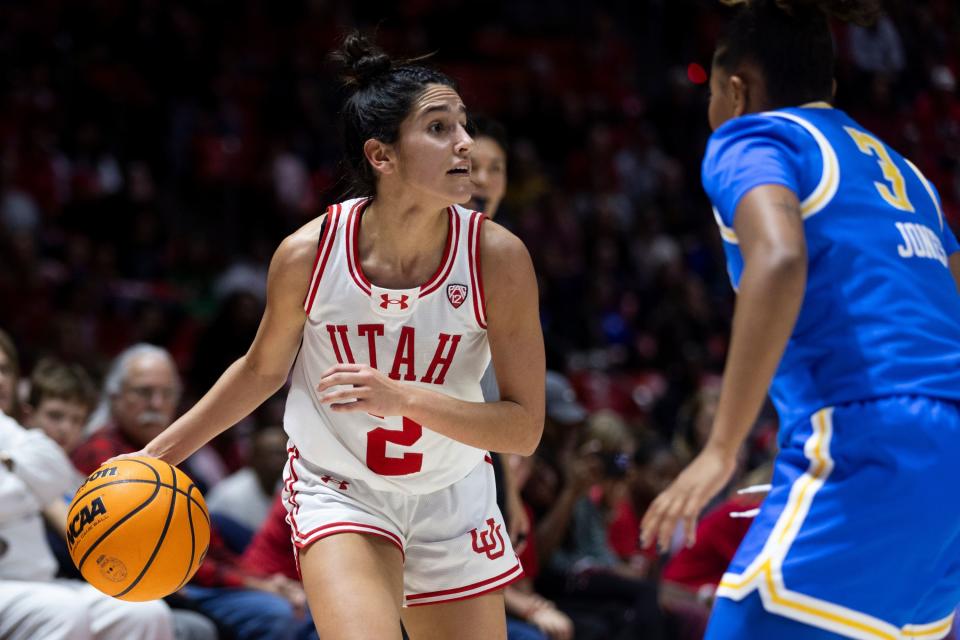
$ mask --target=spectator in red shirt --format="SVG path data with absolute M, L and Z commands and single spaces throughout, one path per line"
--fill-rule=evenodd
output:
M 118 455 L 137 451 L 172 423 L 179 401 L 182 387 L 180 377 L 172 357 L 165 349 L 147 344 L 137 344 L 127 349 L 114 359 L 106 378 L 100 403 L 87 423 L 87 431 L 93 433 L 74 450 L 71 457 L 78 470 L 85 475 L 92 473 L 106 460 Z M 204 447 L 181 466 L 203 491 L 224 476 L 223 465 L 210 447 Z
M 82 473 L 89 474 L 105 460 L 117 455 L 137 451 L 171 423 L 179 400 L 181 384 L 173 359 L 166 350 L 147 344 L 138 344 L 121 353 L 114 361 L 108 374 L 101 405 L 88 424 L 105 425 L 72 452 L 73 462 Z M 313 626 L 309 618 L 304 620 L 305 598 L 301 584 L 284 576 L 263 577 L 249 574 L 241 568 L 239 557 L 228 548 L 216 526 L 212 526 L 210 543 L 207 557 L 190 584 L 178 593 L 190 605 L 231 632 L 236 640 L 260 640 L 264 638 L 290 638 L 302 627 L 312 630 Z M 199 474 L 195 464 L 188 472 L 195 480 Z

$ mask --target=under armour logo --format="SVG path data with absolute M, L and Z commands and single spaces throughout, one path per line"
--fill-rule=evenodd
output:
M 489 559 L 493 560 L 502 556 L 505 551 L 505 545 L 503 536 L 501 532 L 501 525 L 497 524 L 494 518 L 491 518 L 486 521 L 488 529 L 478 533 L 478 529 L 474 529 L 470 531 L 472 542 L 472 549 L 478 554 L 485 553 Z
M 383 309 L 388 309 L 389 305 L 395 304 L 399 305 L 401 310 L 405 310 L 409 307 L 408 303 L 409 297 L 408 295 L 402 295 L 396 299 L 390 298 L 388 294 L 381 294 L 381 301 L 379 306 Z
M 329 475 L 324 475 L 319 479 L 326 484 L 332 482 L 338 485 L 339 490 L 344 491 L 348 489 L 349 483 L 348 481 L 340 480 L 336 479 Z

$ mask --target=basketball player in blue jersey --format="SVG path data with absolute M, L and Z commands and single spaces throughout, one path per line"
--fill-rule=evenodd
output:
M 731 478 L 735 457 L 757 415 L 768 388 L 780 415 L 779 453 L 770 492 L 719 587 L 707 640 L 850 638 L 880 640 L 941 638 L 948 635 L 960 594 L 960 388 L 960 255 L 956 238 L 944 219 L 937 192 L 916 167 L 832 105 L 834 60 L 828 16 L 864 23 L 876 18 L 878 0 L 755 0 L 742 4 L 715 52 L 709 118 L 713 131 L 703 163 L 703 181 L 724 241 L 731 281 L 738 294 L 719 410 L 706 448 L 652 505 L 643 520 L 643 542 L 666 544 L 679 523 L 692 543 L 696 519 L 704 506 Z

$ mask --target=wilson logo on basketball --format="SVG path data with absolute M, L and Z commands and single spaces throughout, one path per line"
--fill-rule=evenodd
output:
M 400 310 L 406 310 L 409 306 L 408 302 L 409 300 L 409 295 L 402 295 L 398 298 L 390 298 L 388 294 L 381 294 L 381 301 L 379 306 L 383 309 L 388 309 L 390 305 L 399 305 Z
M 117 475 L 117 467 L 115 466 L 104 469 L 99 469 L 87 477 L 81 486 L 81 488 L 88 483 L 103 478 Z
M 85 506 L 75 515 L 69 524 L 67 534 L 68 545 L 73 546 L 78 536 L 80 536 L 85 527 L 94 522 L 98 516 L 106 515 L 107 511 L 100 497 L 96 497 L 89 505 Z
M 476 528 L 470 531 L 472 542 L 472 548 L 475 553 L 479 554 L 483 553 L 491 560 L 501 557 L 505 551 L 505 545 L 503 536 L 501 532 L 501 525 L 497 524 L 494 518 L 490 518 L 486 522 L 489 528 L 480 533 Z
M 468 290 L 466 285 L 462 284 L 451 284 L 447 286 L 447 296 L 449 301 L 454 308 L 459 308 L 466 299 Z

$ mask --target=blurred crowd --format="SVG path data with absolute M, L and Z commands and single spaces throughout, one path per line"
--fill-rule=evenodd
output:
M 708 135 L 705 80 L 725 9 L 712 0 L 571 2 L 426 0 L 352 3 L 341 0 L 127 1 L 14 0 L 0 4 L 0 324 L 12 339 L 0 341 L 0 408 L 25 426 L 43 429 L 83 475 L 111 455 L 137 449 L 202 394 L 251 341 L 264 305 L 266 264 L 279 240 L 344 195 L 335 123 L 342 91 L 325 56 L 351 27 L 376 29 L 379 43 L 394 54 L 436 52 L 432 62 L 458 80 L 467 107 L 504 123 L 508 186 L 496 218 L 525 240 L 537 267 L 548 356 L 547 425 L 542 446 L 532 458 L 505 458 L 520 498 L 507 515 L 523 520 L 525 580 L 508 599 L 512 639 L 632 637 L 639 625 L 650 638 L 698 638 L 721 573 L 748 525 L 755 499 L 732 489 L 764 483 L 774 446 L 775 416 L 765 409 L 742 456 L 742 470 L 702 521 L 697 546 L 660 553 L 637 548 L 638 519 L 651 499 L 702 446 L 716 404 L 733 302 L 717 233 L 699 182 L 699 163 Z M 216 525 L 210 557 L 194 582 L 169 604 L 212 622 L 216 630 L 183 613 L 159 637 L 309 638 L 310 627 L 276 490 L 285 456 L 281 395 L 188 461 L 186 471 L 205 487 Z M 873 29 L 836 24 L 838 105 L 918 165 L 940 190 L 949 221 L 960 223 L 960 7 L 952 0 L 891 0 L 884 17 Z M 61 553 L 59 567 L 34 578 L 67 580 L 71 563 Z M 26 441 L 21 434 L 0 445 L 0 452 Z

